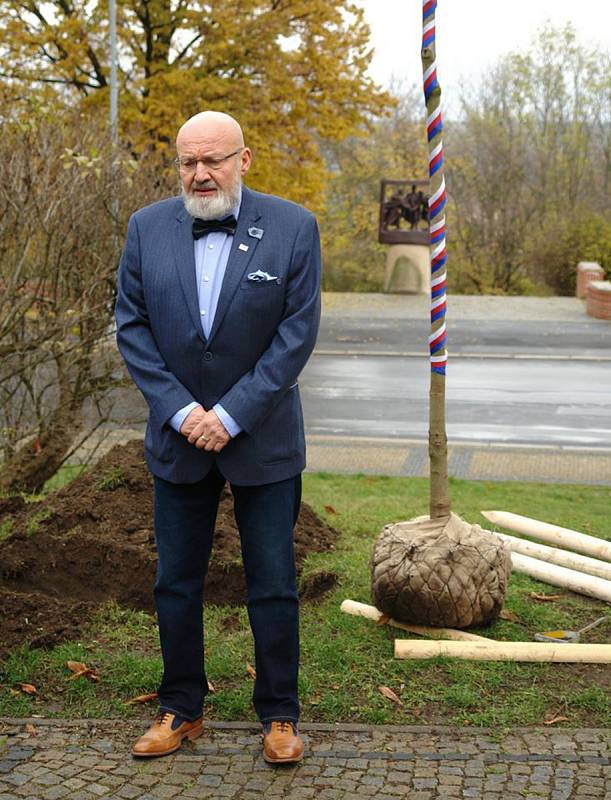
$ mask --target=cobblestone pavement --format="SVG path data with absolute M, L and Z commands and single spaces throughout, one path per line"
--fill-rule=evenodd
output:
M 576 448 L 496 446 L 476 443 L 472 444 L 449 444 L 448 449 L 448 470 L 452 477 L 471 480 L 570 483 L 611 485 L 611 451 L 580 450 Z M 428 443 L 396 439 L 380 439 L 361 437 L 308 436 L 308 472 L 327 471 L 342 474 L 358 473 L 410 477 L 429 477 Z
M 138 761 L 129 755 L 129 744 L 147 726 L 141 722 L 39 720 L 0 720 L 0 800 L 106 800 L 113 798 L 152 800 L 171 798 L 236 798 L 243 800 L 270 798 L 333 800 L 374 796 L 376 800 L 466 798 L 489 800 L 559 800 L 611 797 L 611 777 L 609 750 L 611 732 L 602 730 L 522 729 L 504 732 L 421 726 L 302 725 L 307 754 L 299 765 L 271 766 L 262 761 L 259 729 L 248 723 L 207 723 L 203 736 L 195 742 L 184 744 L 179 752 L 163 758 Z

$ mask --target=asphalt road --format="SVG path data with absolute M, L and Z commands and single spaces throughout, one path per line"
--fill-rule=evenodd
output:
M 450 439 L 456 443 L 463 442 L 589 448 L 611 448 L 611 363 L 604 361 L 550 361 L 546 359 L 464 358 L 450 360 L 447 379 L 447 428 Z M 427 358 L 357 355 L 314 355 L 302 375 L 300 382 L 308 433 L 329 436 L 425 439 L 428 434 L 428 394 L 429 372 Z
M 447 380 L 447 423 L 449 438 L 455 442 L 611 450 L 611 323 L 587 318 L 582 303 L 572 298 L 452 297 L 452 316 L 448 318 L 450 359 Z M 320 436 L 426 440 L 428 424 L 427 298 L 375 295 L 326 295 L 320 333 L 315 353 L 300 378 L 307 434 Z M 144 403 L 134 388 L 121 392 L 116 408 L 116 421 L 138 429 L 146 414 Z
M 611 323 L 587 317 L 583 303 L 573 298 L 453 297 L 448 318 L 447 430 L 453 442 L 611 449 Z M 427 338 L 430 331 L 426 310 L 427 298 L 372 295 L 328 296 L 316 351 L 300 379 L 308 433 L 329 436 L 426 439 L 428 435 L 428 377 Z
M 542 321 L 513 319 L 491 320 L 450 320 L 448 321 L 449 335 L 449 349 L 453 355 L 489 355 L 510 357 L 532 355 L 548 356 L 557 359 L 605 359 L 611 361 L 611 325 L 607 322 L 592 319 L 583 321 L 549 320 Z M 317 346 L 318 351 L 378 353 L 426 353 L 430 327 L 425 313 L 421 319 L 373 316 L 367 320 L 348 316 L 323 318 Z

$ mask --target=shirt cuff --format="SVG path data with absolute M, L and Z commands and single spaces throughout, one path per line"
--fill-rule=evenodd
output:
M 242 431 L 242 427 L 229 415 L 221 405 L 217 403 L 214 405 L 212 410 L 216 413 L 219 419 L 229 434 L 232 439 Z
M 192 410 L 200 405 L 198 402 L 192 402 L 178 411 L 171 417 L 168 423 L 174 430 L 180 433 L 180 429 L 186 418 Z

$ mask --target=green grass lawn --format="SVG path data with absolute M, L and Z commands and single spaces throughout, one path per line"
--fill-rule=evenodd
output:
M 305 474 L 303 498 L 341 534 L 334 551 L 309 555 L 303 577 L 323 570 L 336 572 L 339 584 L 319 604 L 302 606 L 302 667 L 300 677 L 303 721 L 343 721 L 377 723 L 447 723 L 505 728 L 518 725 L 539 725 L 555 715 L 569 718 L 565 725 L 607 727 L 611 721 L 611 666 L 605 665 L 525 664 L 437 659 L 422 661 L 394 660 L 393 639 L 408 634 L 343 614 L 338 608 L 344 598 L 370 603 L 368 564 L 374 540 L 384 524 L 428 513 L 428 481 L 423 479 Z M 156 706 L 125 705 L 129 698 L 155 690 L 161 670 L 155 621 L 151 616 L 110 605 L 99 610 L 80 641 L 65 643 L 49 651 L 17 649 L 0 666 L 0 715 L 29 716 L 107 717 L 150 714 Z M 483 509 L 508 510 L 611 539 L 611 489 L 607 487 L 452 481 L 453 510 L 467 520 L 488 525 L 478 512 Z M 206 715 L 216 719 L 254 719 L 250 699 L 253 684 L 246 667 L 255 661 L 245 609 L 210 607 L 205 612 L 208 676 L 216 691 L 207 700 Z M 513 574 L 505 607 L 515 613 L 521 622 L 499 621 L 481 633 L 494 639 L 531 640 L 535 631 L 561 627 L 574 629 L 606 613 L 610 623 L 594 630 L 586 641 L 608 642 L 611 631 L 611 613 L 607 605 Z M 98 684 L 82 678 L 71 681 L 65 663 L 68 659 L 84 662 L 100 671 Z M 10 692 L 18 681 L 36 685 L 36 697 Z M 401 698 L 401 707 L 382 697 L 377 687 L 388 686 Z M 528 595 L 532 592 L 563 595 L 556 602 L 537 602 Z

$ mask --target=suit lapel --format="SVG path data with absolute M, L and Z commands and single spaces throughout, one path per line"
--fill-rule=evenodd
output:
M 215 314 L 213 324 L 208 340 L 209 345 L 220 326 L 234 295 L 253 256 L 259 240 L 249 235 L 248 230 L 260 217 L 256 204 L 255 195 L 246 187 L 242 187 L 242 203 L 237 226 L 230 252 Z M 240 248 L 240 244 L 248 246 L 247 252 Z
M 192 218 L 183 206 L 178 212 L 174 230 L 174 252 L 176 265 L 181 285 L 192 321 L 200 338 L 205 342 L 206 340 L 203 333 L 199 311 L 194 250 L 194 242 L 192 234 Z

